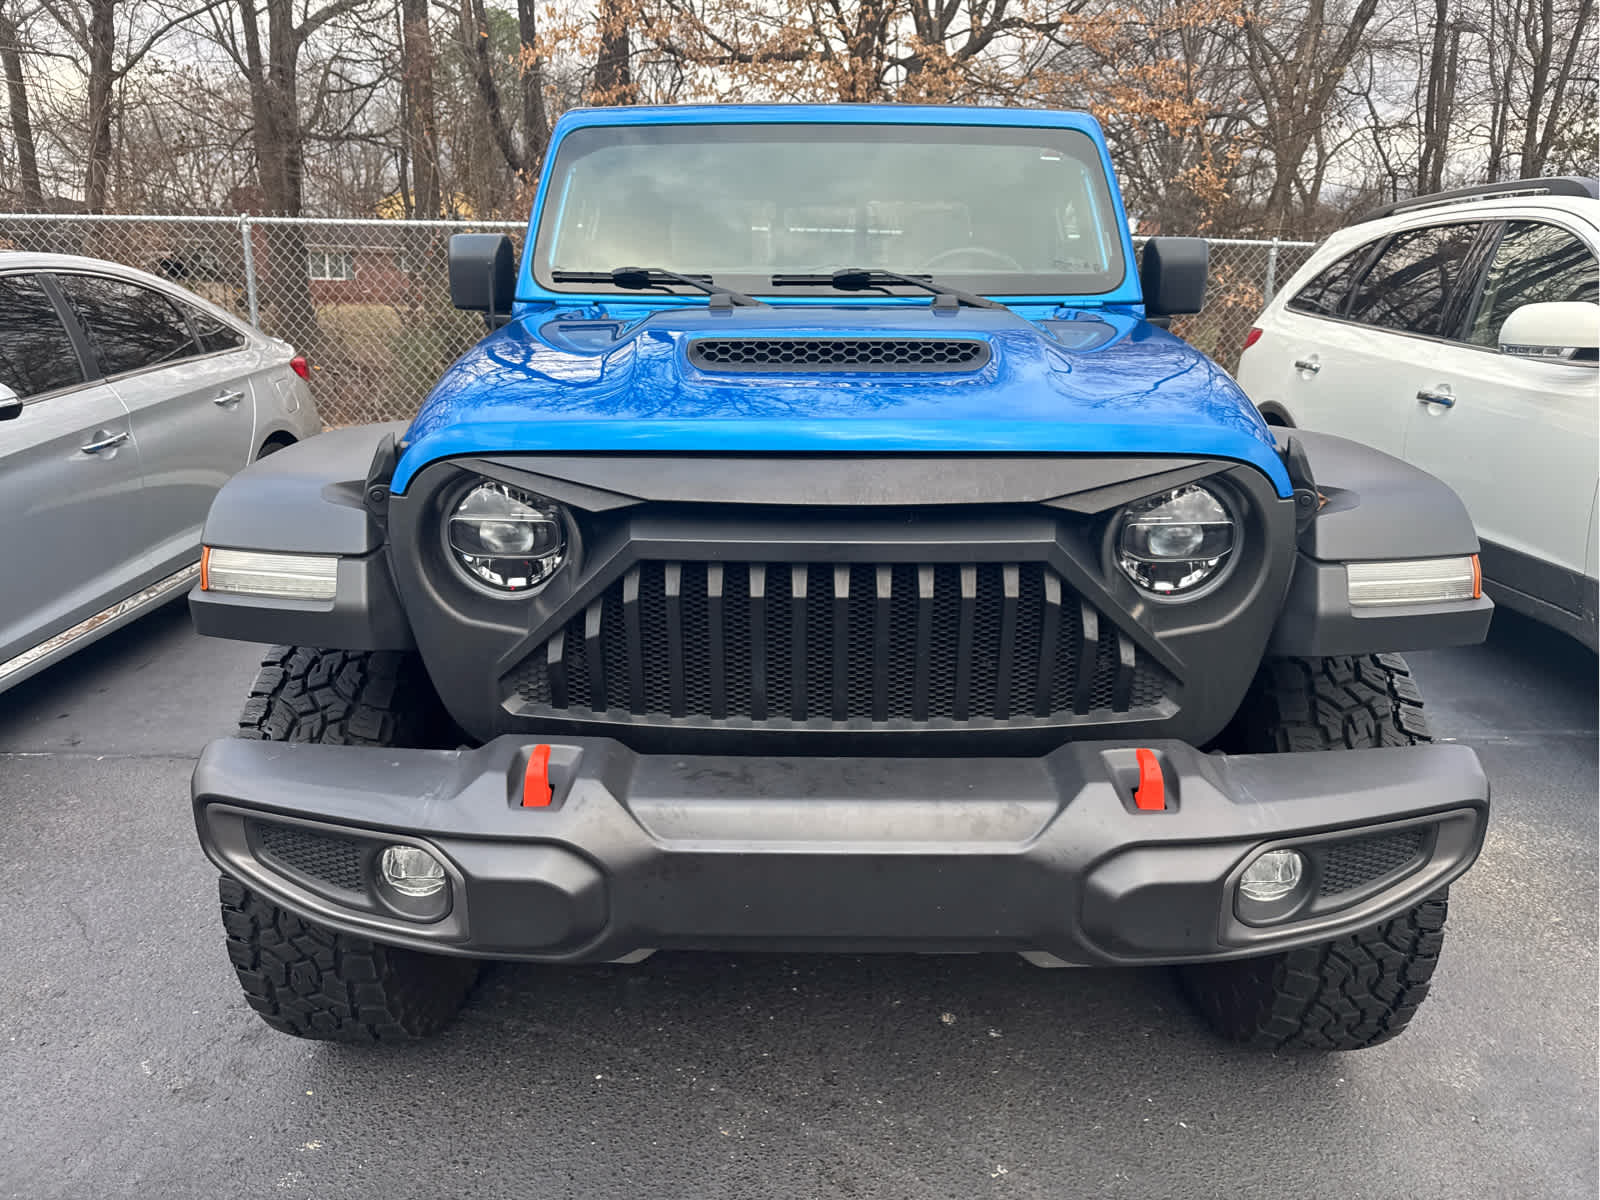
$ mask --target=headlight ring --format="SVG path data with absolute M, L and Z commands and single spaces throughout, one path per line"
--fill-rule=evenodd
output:
M 1225 496 L 1201 484 L 1189 484 L 1128 504 L 1117 519 L 1112 549 L 1114 559 L 1125 577 L 1146 595 L 1163 600 L 1187 600 L 1209 589 L 1225 575 L 1234 555 L 1239 522 Z

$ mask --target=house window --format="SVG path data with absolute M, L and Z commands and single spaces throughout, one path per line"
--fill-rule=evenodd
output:
M 347 251 L 324 250 L 308 250 L 308 276 L 314 280 L 353 280 L 355 272 L 352 252 Z

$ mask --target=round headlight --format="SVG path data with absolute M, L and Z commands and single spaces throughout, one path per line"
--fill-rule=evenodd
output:
M 540 589 L 564 564 L 567 552 L 566 526 L 562 507 L 551 500 L 496 482 L 483 482 L 466 493 L 448 519 L 448 543 L 459 565 L 475 580 L 506 592 L 525 592 Z
M 1218 576 L 1234 546 L 1234 522 L 1227 508 L 1215 494 L 1201 485 L 1189 485 L 1133 503 L 1124 512 L 1118 535 L 1117 560 L 1124 574 L 1141 589 L 1158 596 L 1179 596 L 1194 591 Z

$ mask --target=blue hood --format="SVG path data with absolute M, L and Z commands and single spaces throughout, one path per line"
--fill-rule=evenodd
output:
M 955 314 L 935 313 L 925 302 L 864 306 L 857 302 L 712 311 L 702 306 L 650 310 L 618 305 L 623 317 L 596 310 L 532 310 L 484 340 L 459 360 L 428 396 L 410 429 L 391 487 L 399 494 L 426 463 L 449 456 L 524 451 L 786 453 L 843 452 L 1161 454 L 1238 460 L 1260 468 L 1286 498 L 1291 486 L 1268 429 L 1235 382 L 1190 345 L 1132 315 L 1077 311 L 1033 322 L 1009 310 L 963 309 Z M 989 364 L 971 374 L 712 374 L 689 365 L 685 343 L 699 336 L 808 335 L 956 336 L 990 341 Z

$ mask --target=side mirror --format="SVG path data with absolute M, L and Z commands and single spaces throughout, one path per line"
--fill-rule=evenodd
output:
M 452 305 L 459 309 L 483 312 L 492 327 L 497 324 L 496 318 L 510 314 L 515 288 L 514 252 L 511 240 L 503 234 L 457 234 L 450 237 L 448 249 L 448 271 Z
M 1594 364 L 1600 363 L 1600 304 L 1580 301 L 1530 303 L 1520 306 L 1507 317 L 1499 333 L 1499 347 L 1502 353 L 1538 359 Z
M 23 402 L 9 386 L 0 382 L 0 422 L 14 419 L 20 416 L 23 410 Z
M 1140 279 L 1147 315 L 1157 318 L 1200 313 L 1204 303 L 1208 272 L 1208 244 L 1205 239 L 1182 237 L 1152 237 L 1144 244 L 1140 264 Z

